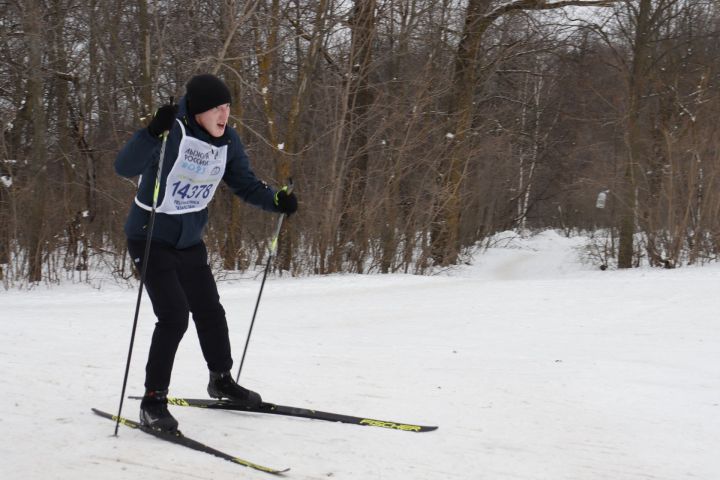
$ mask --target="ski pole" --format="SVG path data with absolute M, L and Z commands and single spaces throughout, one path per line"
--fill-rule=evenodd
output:
M 236 382 L 239 382 L 240 376 L 248 348 L 249 343 L 258 310 L 261 297 L 263 292 L 264 286 L 269 268 L 278 248 L 278 240 L 284 218 L 286 217 L 286 214 L 280 214 L 275 231 L 271 241 L 267 260 L 262 279 L 260 288 L 254 309 L 241 360 L 236 378 Z M 292 179 L 289 179 L 286 189 L 287 194 L 291 194 L 293 187 Z
M 126 389 L 137 326 L 142 295 L 146 277 L 152 236 L 154 225 L 161 178 L 167 140 L 169 131 L 165 131 L 162 135 L 163 137 L 155 183 L 154 187 L 152 209 L 151 209 L 142 264 L 140 280 L 129 347 L 126 365 L 120 398 L 114 434 L 117 438 L 125 393 Z

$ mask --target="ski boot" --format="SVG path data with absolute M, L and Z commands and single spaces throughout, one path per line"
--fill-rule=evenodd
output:
M 221 399 L 226 398 L 234 403 L 253 408 L 259 407 L 262 403 L 261 396 L 257 393 L 244 388 L 236 383 L 229 372 L 215 373 L 217 372 L 210 372 L 210 379 L 207 390 L 210 398 Z
M 140 422 L 144 425 L 150 428 L 170 432 L 175 432 L 178 428 L 178 422 L 169 412 L 167 406 L 167 390 L 158 391 L 154 390 L 147 390 L 140 404 Z

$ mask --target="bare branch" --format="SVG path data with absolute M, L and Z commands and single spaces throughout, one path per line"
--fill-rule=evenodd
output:
M 554 2 L 548 2 L 544 0 L 515 0 L 510 2 L 499 5 L 483 16 L 487 21 L 493 21 L 505 14 L 513 11 L 532 10 L 548 10 L 562 8 L 570 6 L 582 6 L 605 7 L 611 6 L 619 0 L 562 0 Z

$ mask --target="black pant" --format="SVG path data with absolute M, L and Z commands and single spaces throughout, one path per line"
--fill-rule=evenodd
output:
M 145 388 L 149 390 L 168 390 L 176 351 L 188 325 L 189 313 L 192 313 L 203 354 L 210 371 L 219 372 L 229 371 L 233 366 L 225 312 L 219 300 L 216 284 L 207 260 L 207 252 L 204 242 L 184 250 L 153 242 L 151 245 L 145 283 L 157 319 L 146 366 Z M 145 247 L 145 241 L 128 240 L 128 248 L 134 264 L 140 271 Z

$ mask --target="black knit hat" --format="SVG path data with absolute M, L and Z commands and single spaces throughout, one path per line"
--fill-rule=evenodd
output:
M 220 105 L 231 103 L 231 95 L 230 91 L 223 81 L 211 74 L 201 74 L 191 78 L 186 85 L 186 95 L 188 106 L 188 112 L 193 115 L 204 112 Z

